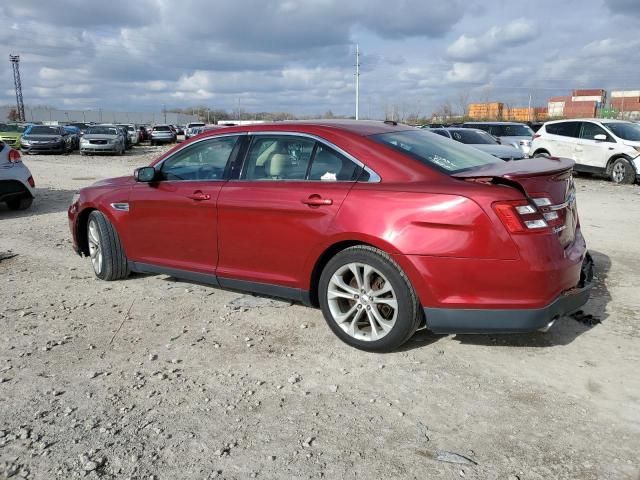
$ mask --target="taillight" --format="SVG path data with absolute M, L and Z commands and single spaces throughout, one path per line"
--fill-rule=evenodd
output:
M 8 158 L 9 162 L 13 163 L 17 163 L 21 162 L 21 157 L 20 152 L 14 149 L 9 150 Z
M 541 137 L 541 134 L 537 134 L 537 133 L 533 135 L 532 139 L 535 139 Z
M 28 181 L 29 185 L 33 188 L 35 188 L 35 182 L 32 176 L 31 175 L 28 179 Z
M 531 204 L 525 200 L 519 200 L 517 201 L 511 201 L 497 202 L 493 204 L 494 210 L 504 225 L 510 233 L 521 233 L 545 231 L 549 226 L 542 213 L 538 210 L 537 206 Z

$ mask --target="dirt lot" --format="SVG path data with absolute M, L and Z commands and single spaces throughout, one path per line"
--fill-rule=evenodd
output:
M 101 178 L 126 174 L 147 162 L 163 148 L 138 147 L 124 157 L 30 156 L 25 159 L 38 184 L 38 198 L 30 211 L 13 213 L 0 206 L 0 251 L 17 255 L 0 263 L 0 477 L 59 478 L 206 479 L 210 478 L 447 479 L 640 479 L 640 448 L 640 187 L 618 186 L 592 178 L 578 178 L 578 199 L 584 233 L 597 264 L 597 285 L 585 310 L 603 322 L 592 327 L 565 317 L 546 334 L 503 336 L 436 336 L 420 331 L 402 351 L 385 355 L 366 354 L 343 345 L 331 333 L 318 310 L 180 282 L 166 276 L 136 276 L 118 283 L 96 281 L 89 262 L 72 251 L 65 212 L 75 190 Z

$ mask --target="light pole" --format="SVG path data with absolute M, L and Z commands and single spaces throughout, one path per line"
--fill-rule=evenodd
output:
M 359 118 L 359 80 L 360 72 L 359 49 L 359 44 L 356 44 L 356 74 L 355 72 L 356 80 L 356 92 L 355 115 L 355 119 L 358 120 Z
M 166 119 L 166 105 L 164 104 L 162 105 L 163 109 L 164 122 L 166 125 L 167 120 Z

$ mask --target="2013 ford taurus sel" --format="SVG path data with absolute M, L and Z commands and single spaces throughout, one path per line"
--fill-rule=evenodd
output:
M 546 329 L 559 317 L 577 309 L 588 300 L 593 267 L 580 228 L 576 206 L 571 160 L 551 158 L 507 162 L 439 135 L 390 122 L 318 121 L 238 126 L 211 131 L 179 145 L 131 176 L 101 181 L 78 192 L 68 212 L 75 251 L 91 258 L 95 274 L 102 280 L 124 279 L 130 272 L 162 274 L 225 288 L 287 298 L 321 308 L 328 325 L 343 342 L 367 351 L 389 351 L 401 345 L 421 326 L 442 333 L 524 332 Z

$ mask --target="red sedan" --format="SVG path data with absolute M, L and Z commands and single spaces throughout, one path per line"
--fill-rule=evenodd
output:
M 80 191 L 68 212 L 75 251 L 91 258 L 95 274 L 103 280 L 123 279 L 131 272 L 161 274 L 235 290 L 287 298 L 321 308 L 328 325 L 344 343 L 369 351 L 389 351 L 402 345 L 422 326 L 439 333 L 523 332 L 547 329 L 559 317 L 577 309 L 588 300 L 593 267 L 579 226 L 572 175 L 572 160 L 545 157 L 507 162 L 427 131 L 389 122 L 361 121 L 314 121 L 230 127 L 204 133 L 176 147 L 130 176 L 102 181 Z

